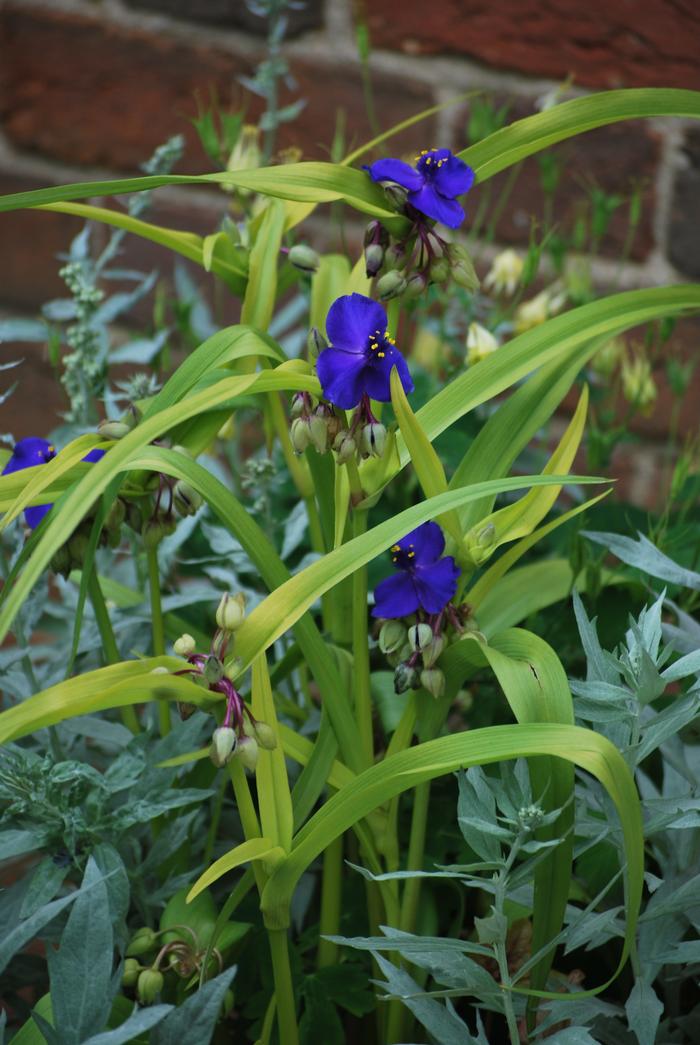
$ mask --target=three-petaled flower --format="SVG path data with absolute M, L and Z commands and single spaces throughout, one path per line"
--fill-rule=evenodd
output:
M 457 588 L 457 581 L 461 571 L 452 556 L 443 556 L 445 541 L 441 528 L 434 522 L 427 522 L 412 531 L 391 547 L 392 561 L 399 572 L 382 581 L 375 589 L 375 604 L 371 614 L 375 617 L 386 618 L 398 618 L 407 616 L 421 609 L 430 614 L 440 613 L 455 595 Z
M 55 457 L 55 449 L 47 440 L 37 437 L 26 437 L 15 444 L 12 454 L 1 473 L 4 475 L 46 463 Z M 32 530 L 38 525 L 53 505 L 50 504 L 32 506 L 25 509 L 24 515 L 27 526 Z M 93 449 L 82 460 L 94 463 L 104 456 L 104 451 L 99 449 Z
M 380 160 L 365 168 L 375 182 L 394 182 L 407 190 L 407 203 L 420 213 L 451 228 L 458 228 L 464 220 L 465 212 L 455 198 L 469 191 L 474 182 L 474 171 L 447 148 L 422 150 L 413 167 L 402 160 L 389 158 Z
M 350 409 L 356 406 L 364 396 L 382 402 L 391 401 L 390 374 L 395 366 L 404 389 L 409 394 L 414 387 L 406 362 L 387 331 L 387 315 L 382 306 L 368 297 L 354 293 L 337 298 L 327 314 L 326 327 L 331 346 L 321 352 L 316 363 L 317 374 L 321 384 L 324 398 L 342 409 Z

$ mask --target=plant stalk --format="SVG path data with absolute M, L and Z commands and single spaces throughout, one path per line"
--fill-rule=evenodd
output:
M 109 664 L 115 664 L 121 661 L 109 614 L 96 570 L 93 565 L 88 580 L 88 591 L 93 608 L 101 639 L 105 662 Z M 120 710 L 123 724 L 134 734 L 140 732 L 141 728 L 135 709 L 132 705 L 125 705 Z
M 151 611 L 153 652 L 155 656 L 161 656 L 165 654 L 165 637 L 160 588 L 160 577 L 157 547 L 147 547 L 146 552 Z M 159 727 L 161 736 L 167 735 L 171 731 L 170 706 L 167 701 L 158 701 L 158 708 Z

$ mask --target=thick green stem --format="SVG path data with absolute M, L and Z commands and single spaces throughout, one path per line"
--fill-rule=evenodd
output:
M 280 1045 L 298 1045 L 299 1040 L 296 1016 L 296 1010 L 289 958 L 287 934 L 287 930 L 267 930 L 271 953 L 275 986 L 275 992 Z
M 120 656 L 105 601 L 94 566 L 90 572 L 88 583 L 88 590 L 101 638 L 105 662 L 109 664 L 115 664 L 119 662 Z M 121 715 L 124 725 L 134 733 L 140 732 L 140 724 L 134 706 L 129 705 L 121 708 Z
M 213 801 L 211 820 L 207 835 L 203 857 L 204 864 L 208 866 L 211 862 L 225 796 L 226 782 L 226 777 L 222 774 L 218 785 L 218 789 Z
M 354 699 L 356 721 L 363 761 L 366 766 L 372 765 L 374 758 L 368 636 L 367 601 L 368 592 L 366 567 L 362 567 L 354 572 L 352 580 L 353 619 L 352 624 Z M 353 513 L 353 537 L 361 537 L 367 530 L 367 512 L 356 508 Z
M 338 935 L 341 909 L 343 856 L 343 838 L 341 834 L 325 849 L 323 861 L 322 884 L 319 935 L 320 936 L 317 954 L 317 967 L 320 968 L 338 963 L 338 945 L 322 937 L 329 935 Z
M 148 547 L 146 551 L 151 610 L 153 654 L 157 656 L 164 655 L 165 651 L 165 636 L 162 609 L 157 547 Z M 167 701 L 158 701 L 158 710 L 159 726 L 161 737 L 166 735 L 171 731 L 170 706 Z

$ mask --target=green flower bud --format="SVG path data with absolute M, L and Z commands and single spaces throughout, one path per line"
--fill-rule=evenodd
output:
M 443 671 L 437 668 L 426 668 L 420 674 L 420 684 L 436 699 L 443 695 L 445 688 L 445 676 Z
M 408 627 L 408 641 L 413 651 L 422 651 L 428 648 L 431 644 L 433 640 L 433 631 L 429 624 L 423 623 L 418 623 Z
M 118 440 L 129 434 L 132 426 L 123 421 L 111 420 L 102 420 L 97 427 L 97 433 L 102 439 Z
M 150 1004 L 154 1002 L 162 989 L 164 981 L 163 975 L 157 970 L 150 968 L 140 973 L 137 983 L 137 997 L 142 1004 Z
M 406 662 L 402 662 L 396 668 L 394 674 L 394 690 L 397 695 L 402 693 L 410 689 L 418 688 L 419 682 L 419 675 L 416 669 Z
M 215 655 L 209 655 L 205 662 L 203 673 L 209 685 L 216 685 L 224 676 L 223 664 Z
M 274 750 L 277 746 L 277 736 L 273 728 L 268 724 L 258 719 L 252 727 L 257 741 L 260 747 L 266 750 Z
M 338 434 L 333 444 L 333 449 L 336 451 L 338 464 L 344 464 L 355 456 L 357 448 L 356 440 L 350 435 L 348 430 L 344 430 Z
M 219 727 L 213 731 L 209 754 L 210 758 L 214 765 L 219 768 L 223 767 L 231 758 L 236 750 L 238 742 L 235 731 L 229 727 Z
M 141 969 L 140 964 L 136 958 L 126 958 L 124 965 L 122 977 L 122 985 L 126 987 L 131 987 L 135 985 L 138 979 Z
M 389 270 L 400 268 L 406 263 L 406 255 L 402 246 L 398 244 L 394 244 L 386 250 L 385 257 L 385 267 Z
M 398 210 L 403 210 L 405 206 L 408 194 L 408 190 L 395 183 L 384 184 L 384 191 L 391 205 Z
M 315 326 L 309 332 L 307 339 L 307 348 L 310 361 L 315 360 L 320 353 L 328 347 L 328 343 L 326 339 Z
M 306 397 L 304 393 L 295 393 L 292 399 L 290 414 L 292 418 L 297 418 L 305 412 L 307 405 Z
M 226 593 L 222 597 L 216 612 L 216 623 L 220 629 L 231 632 L 236 630 L 242 624 L 245 614 L 246 602 L 245 597 L 241 592 L 234 595 Z
M 316 413 L 309 419 L 308 425 L 310 438 L 311 442 L 318 453 L 325 453 L 328 448 L 328 421 L 325 417 Z
M 367 225 L 364 236 L 363 246 L 367 247 L 373 244 L 378 244 L 385 248 L 389 245 L 389 234 L 385 227 L 376 218 Z
M 380 423 L 373 422 L 364 426 L 361 433 L 360 445 L 361 453 L 364 458 L 371 457 L 381 458 L 385 449 L 387 432 L 385 426 Z
M 447 258 L 443 257 L 435 260 L 431 263 L 429 271 L 431 283 L 443 283 L 449 278 L 451 269 L 450 264 Z
M 61 575 L 65 578 L 70 574 L 72 563 L 71 555 L 66 545 L 62 545 L 55 553 L 50 562 L 50 568 L 56 573 Z
M 422 273 L 414 273 L 407 281 L 405 292 L 406 296 L 411 297 L 419 297 L 424 293 L 427 287 L 427 281 L 425 277 Z
M 495 547 L 496 541 L 496 529 L 494 524 L 492 522 L 474 528 L 467 535 L 465 539 L 465 546 L 470 556 L 475 564 L 480 565 L 487 561 L 490 557 Z
M 134 502 L 128 502 L 126 508 L 126 524 L 136 533 L 141 533 L 143 525 L 143 514 L 139 505 Z
M 105 518 L 104 526 L 107 531 L 119 530 L 124 522 L 126 515 L 126 507 L 124 501 L 118 497 L 112 504 Z
M 239 757 L 244 767 L 252 772 L 255 770 L 257 764 L 259 751 L 257 742 L 253 737 L 247 736 L 243 736 L 238 743 L 235 756 Z
M 429 646 L 423 650 L 423 663 L 426 668 L 431 668 L 439 658 L 445 648 L 446 640 L 444 634 L 439 634 L 434 636 Z
M 154 950 L 157 943 L 157 935 L 155 931 L 148 927 L 142 927 L 136 931 L 129 944 L 126 950 L 126 957 L 138 957 Z
M 195 515 L 202 505 L 203 501 L 202 495 L 196 490 L 182 479 L 178 479 L 173 490 L 173 503 L 181 515 Z
M 379 635 L 378 643 L 381 651 L 386 654 L 393 653 L 401 649 L 406 640 L 406 628 L 399 620 L 386 620 L 382 626 Z
M 400 296 L 406 288 L 407 281 L 401 271 L 394 269 L 384 274 L 378 281 L 376 285 L 377 295 L 383 300 L 388 300 Z
M 143 524 L 142 531 L 142 535 L 145 547 L 153 549 L 157 547 L 164 538 L 173 532 L 175 524 L 174 520 L 167 520 L 163 517 L 149 519 Z
M 449 253 L 448 257 L 452 270 L 452 278 L 459 285 L 471 291 L 476 291 L 480 285 L 480 281 L 477 275 L 470 255 L 466 249 L 462 246 L 457 244 L 452 244 L 449 248 Z
M 71 558 L 71 564 L 79 568 L 82 567 L 89 543 L 89 539 L 85 534 L 78 532 L 72 536 L 68 542 L 67 548 Z
M 174 643 L 173 648 L 175 653 L 180 656 L 186 657 L 193 653 L 196 647 L 195 639 L 187 633 L 183 633 Z
M 318 268 L 320 263 L 320 258 L 317 252 L 307 245 L 298 244 L 289 249 L 288 260 L 293 266 L 301 271 L 311 273 L 315 272 Z
M 366 247 L 364 251 L 366 274 L 367 278 L 372 278 L 377 275 L 383 265 L 385 252 L 384 248 L 377 243 L 373 243 Z
M 290 430 L 290 436 L 293 447 L 297 454 L 301 454 L 310 445 L 311 439 L 310 423 L 308 419 L 303 417 L 298 417 L 293 420 Z

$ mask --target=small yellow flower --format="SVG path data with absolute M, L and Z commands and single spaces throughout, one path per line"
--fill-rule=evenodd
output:
M 238 172 L 254 170 L 260 166 L 262 157 L 259 142 L 260 132 L 257 126 L 245 123 L 242 128 L 238 139 L 230 154 L 226 168 L 230 172 Z M 252 195 L 252 190 L 240 188 L 236 190 L 227 186 L 223 187 L 228 191 L 238 191 L 241 196 L 248 197 Z
M 650 361 L 639 354 L 631 359 L 627 358 L 623 360 L 621 371 L 622 390 L 625 399 L 643 413 L 650 414 L 657 395 L 657 389 L 652 374 Z
M 485 358 L 492 353 L 499 347 L 499 343 L 496 337 L 488 330 L 476 322 L 472 322 L 469 326 L 466 343 L 467 349 L 467 362 L 471 366 Z
M 496 294 L 504 293 L 509 296 L 515 292 L 522 273 L 524 262 L 515 250 L 509 248 L 497 255 L 494 259 L 484 282 L 486 288 L 493 289 Z
M 613 338 L 600 348 L 593 358 L 591 364 L 593 371 L 602 378 L 610 378 L 619 365 L 624 353 L 624 342 L 619 338 Z
M 554 285 L 542 291 L 535 297 L 523 303 L 517 308 L 514 319 L 514 327 L 516 334 L 520 334 L 541 324 L 561 310 L 566 300 L 566 295 Z

